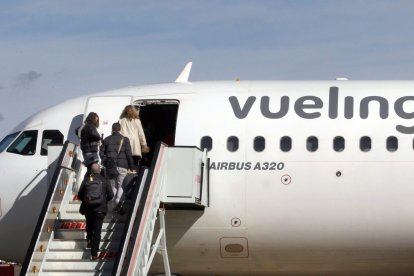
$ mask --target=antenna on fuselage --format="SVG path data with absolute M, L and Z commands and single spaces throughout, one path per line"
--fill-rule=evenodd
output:
M 188 81 L 192 65 L 192 62 L 188 62 L 180 74 L 175 81 L 177 83 L 189 83 L 189 81 Z

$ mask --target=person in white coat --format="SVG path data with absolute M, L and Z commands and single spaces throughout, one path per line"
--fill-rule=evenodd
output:
M 139 165 L 139 161 L 142 157 L 142 154 L 149 153 L 149 148 L 147 144 L 145 136 L 139 116 L 138 111 L 131 105 L 127 105 L 124 109 L 121 114 L 119 122 L 121 126 L 121 134 L 129 138 L 131 144 L 132 154 L 135 165 Z

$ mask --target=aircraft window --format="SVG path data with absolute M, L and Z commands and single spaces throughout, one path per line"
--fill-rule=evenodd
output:
M 333 147 L 336 152 L 342 152 L 345 148 L 345 141 L 343 137 L 339 136 L 338 136 L 334 138 L 333 143 Z
M 200 146 L 202 150 L 207 149 L 207 151 L 211 151 L 213 145 L 212 138 L 208 136 L 205 136 L 201 138 L 201 141 Z
M 28 131 L 25 131 L 21 133 L 19 137 L 15 140 L 7 150 L 7 152 L 9 152 L 22 155 L 34 155 L 36 150 L 36 146 L 38 131 L 36 130 L 32 130 Z
M 237 137 L 233 136 L 232 136 L 228 138 L 227 143 L 227 148 L 230 152 L 234 152 L 238 150 L 239 146 L 239 139 Z
M 362 138 L 361 136 L 360 143 L 360 147 L 361 151 L 366 152 L 370 151 L 371 149 L 371 138 L 367 136 L 363 136 Z
M 306 145 L 307 150 L 311 152 L 315 152 L 318 148 L 318 138 L 314 136 L 309 136 L 311 137 L 308 137 Z
M 59 130 L 46 130 L 42 132 L 44 133 L 43 134 L 41 146 L 41 155 L 46 155 L 48 154 L 48 150 L 47 149 L 49 145 L 62 145 L 63 143 L 64 136 L 63 135 Z
M 0 143 L 0 152 L 3 152 L 7 147 L 16 137 L 19 133 L 20 132 L 15 132 L 17 133 L 10 134 L 5 137 Z
M 255 151 L 260 152 L 264 150 L 265 148 L 265 138 L 261 136 L 257 136 L 256 138 L 255 136 L 254 143 L 254 149 Z
M 287 152 L 291 150 L 292 146 L 292 140 L 291 138 L 287 136 L 283 136 L 280 140 L 280 148 L 283 152 Z
M 395 136 L 392 136 L 388 137 L 386 142 L 387 146 L 387 150 L 391 152 L 395 152 L 398 148 L 398 140 Z

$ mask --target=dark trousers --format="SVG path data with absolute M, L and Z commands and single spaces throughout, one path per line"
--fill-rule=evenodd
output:
M 134 156 L 136 155 L 132 156 L 133 160 L 135 166 L 139 166 L 140 164 L 141 156 Z
M 92 240 L 91 255 L 93 256 L 97 256 L 101 239 L 101 233 L 103 222 L 105 215 L 104 213 L 100 212 L 96 212 L 90 211 L 92 212 L 86 212 L 85 214 L 86 220 L 86 224 L 87 240 Z

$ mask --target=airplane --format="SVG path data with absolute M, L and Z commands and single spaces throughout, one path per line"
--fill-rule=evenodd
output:
M 171 145 L 196 146 L 208 150 L 210 178 L 209 206 L 201 212 L 189 210 L 168 210 L 166 214 L 167 239 L 171 270 L 178 275 L 409 275 L 414 272 L 414 113 L 414 81 L 355 81 L 344 79 L 317 81 L 247 81 L 241 80 L 192 82 L 188 81 L 191 67 L 189 62 L 174 83 L 130 87 L 74 98 L 35 114 L 20 124 L 0 142 L 0 259 L 22 262 L 25 254 L 47 190 L 47 145 L 60 144 L 67 140 L 79 142 L 74 132 L 89 111 L 99 113 L 101 123 L 99 130 L 104 137 L 109 136 L 112 123 L 118 120 L 124 106 L 131 104 L 138 108 L 150 148 L 154 148 L 156 143 L 168 139 Z M 157 258 L 150 271 L 154 275 L 159 271 L 163 271 L 161 261 Z

